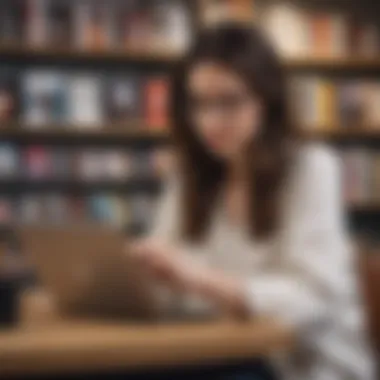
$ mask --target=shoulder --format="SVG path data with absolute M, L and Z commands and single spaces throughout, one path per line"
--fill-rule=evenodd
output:
M 325 179 L 338 178 L 340 172 L 341 162 L 339 155 L 336 150 L 322 143 L 307 143 L 297 148 L 295 156 L 295 161 L 294 163 L 299 179 L 310 179 L 318 177 L 322 184 Z
M 286 200 L 291 200 L 290 204 L 294 205 L 298 208 L 300 204 L 314 203 L 318 200 L 334 199 L 338 201 L 341 194 L 341 167 L 339 155 L 335 150 L 321 143 L 308 143 L 294 149 L 293 156 L 293 161 L 288 181 L 288 186 L 285 191 L 284 195 Z

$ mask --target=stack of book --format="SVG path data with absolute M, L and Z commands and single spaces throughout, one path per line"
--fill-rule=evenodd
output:
M 371 150 L 363 148 L 351 148 L 342 152 L 343 172 L 343 188 L 345 199 L 348 204 L 357 205 L 380 202 L 380 153 L 375 150 Z
M 124 49 L 148 52 L 160 52 L 164 51 L 181 52 L 185 49 L 191 39 L 191 21 L 190 12 L 185 1 L 177 0 L 153 0 L 145 1 L 131 0 L 127 1 L 121 0 L 2 0 L 0 7 L 0 40 L 4 43 L 24 44 L 35 47 L 67 47 L 87 50 Z
M 36 225 L 51 224 L 62 225 L 73 224 L 96 223 L 111 225 L 123 228 L 131 228 L 136 227 L 142 229 L 148 228 L 154 215 L 155 211 L 157 197 L 152 195 L 138 195 L 125 197 L 117 193 L 96 193 L 86 196 L 72 196 L 59 193 L 39 194 L 25 194 L 18 197 L 10 197 L 2 195 L 0 198 L 0 225 L 19 224 Z
M 202 18 L 202 22 L 207 25 L 219 22 L 225 20 L 234 20 L 247 22 L 251 22 L 254 18 L 255 13 L 254 12 L 255 9 L 253 0 L 200 0 L 201 12 Z
M 129 128 L 142 124 L 148 128 L 162 129 L 168 126 L 168 103 L 169 91 L 168 78 L 160 74 L 144 75 L 134 72 L 123 72 L 106 75 L 100 72 L 86 71 L 66 71 L 50 69 L 32 69 L 21 71 L 5 66 L 0 66 L 0 121 L 2 126 L 12 122 L 18 122 L 27 128 L 36 129 L 47 127 L 66 127 L 78 129 L 88 129 L 101 128 L 104 124 Z
M 282 54 L 286 57 L 331 58 L 364 57 L 376 57 L 380 55 L 380 30 L 376 22 L 350 15 L 343 11 L 335 12 L 320 12 L 309 10 L 287 2 L 275 3 L 264 7 L 261 11 L 261 16 L 259 20 Z
M 66 148 L 54 146 L 34 145 L 19 146 L 9 143 L 0 143 L 0 181 L 25 179 L 32 181 L 73 181 L 81 183 L 118 183 L 131 180 L 152 179 L 158 179 L 165 175 L 171 163 L 163 158 L 164 152 L 163 148 L 144 150 L 132 149 L 128 150 L 111 148 L 77 147 Z
M 311 130 L 333 130 L 339 128 L 345 129 L 360 128 L 364 127 L 371 130 L 380 129 L 380 81 L 374 80 L 330 79 L 325 77 L 309 76 L 298 76 L 290 79 L 289 84 L 289 90 L 290 108 L 292 112 L 294 123 L 302 129 Z

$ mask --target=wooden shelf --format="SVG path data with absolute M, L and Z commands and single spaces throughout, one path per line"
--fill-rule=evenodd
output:
M 39 192 L 37 193 L 45 192 L 62 193 L 60 192 L 79 193 L 93 193 L 110 191 L 128 193 L 136 193 L 143 192 L 156 193 L 160 188 L 160 179 L 152 177 L 153 178 L 147 178 L 124 180 L 117 181 L 113 180 L 101 181 L 67 180 L 43 179 L 39 180 L 21 179 L 2 179 L 0 182 L 0 194 L 17 194 Z
M 150 129 L 137 124 L 136 126 L 130 125 L 123 127 L 105 126 L 101 128 L 87 129 L 72 128 L 72 129 L 52 125 L 45 128 L 35 129 L 28 129 L 17 126 L 0 129 L 0 140 L 27 141 L 35 140 L 33 141 L 76 142 L 88 142 L 92 141 L 102 143 L 107 142 L 126 143 L 124 142 L 145 140 L 154 141 L 165 141 L 169 140 L 169 132 L 164 129 Z
M 33 58 L 35 59 L 81 61 L 79 60 L 92 61 L 115 61 L 126 62 L 131 61 L 135 62 L 170 63 L 174 63 L 181 58 L 181 54 L 175 52 L 167 49 L 148 51 L 144 49 L 113 48 L 95 49 L 88 50 L 76 48 L 36 47 L 0 43 L 0 54 L 1 58 L 22 59 L 28 59 Z
M 143 140 L 169 142 L 170 140 L 170 133 L 168 129 L 150 129 L 139 124 L 133 125 L 134 124 L 123 127 L 106 126 L 92 129 L 67 128 L 55 125 L 50 125 L 45 128 L 35 129 L 31 129 L 23 128 L 18 125 L 14 127 L 7 127 L 0 130 L 0 140 L 25 141 L 32 141 L 65 142 L 69 141 L 81 143 L 94 142 L 109 142 L 124 143 L 132 141 L 139 141 Z M 324 128 L 326 129 L 305 130 L 299 129 L 299 135 L 307 139 L 312 140 L 344 141 L 349 140 L 380 140 L 380 126 L 377 128 L 367 128 L 363 126 L 353 129 L 346 129 L 342 128 L 332 129 Z
M 333 129 L 329 130 L 327 128 L 318 130 L 310 131 L 301 130 L 300 135 L 308 139 L 315 140 L 345 141 L 354 140 L 362 140 L 366 141 L 371 140 L 380 140 L 380 125 L 378 129 L 372 128 L 373 129 L 362 127 L 364 128 L 349 129 L 345 130 L 344 128 Z
M 19 126 L 0 129 L 0 140 L 24 141 L 27 142 L 33 141 L 40 142 L 65 142 L 88 143 L 92 142 L 101 143 L 109 142 L 122 144 L 135 141 L 170 142 L 170 132 L 166 129 L 151 129 L 141 126 L 137 126 L 129 125 L 123 128 L 110 126 L 106 126 L 101 128 L 87 129 L 64 128 L 59 126 L 52 125 L 45 128 L 37 129 L 27 129 Z M 373 140 L 380 140 L 380 125 L 378 129 L 361 127 L 356 129 L 346 130 L 344 128 L 338 129 L 317 129 L 309 131 L 300 129 L 299 132 L 300 136 L 309 140 L 345 141 L 356 140 L 362 140 L 366 141 Z
M 358 71 L 367 70 L 380 70 L 380 55 L 379 57 L 369 58 L 361 57 L 343 58 L 320 58 L 306 57 L 292 58 L 284 59 L 284 64 L 286 68 L 291 69 L 300 69 L 343 70 L 360 70 Z
M 169 49 L 158 49 L 151 51 L 145 49 L 127 48 L 103 48 L 87 50 L 76 48 L 65 47 L 61 48 L 54 47 L 37 47 L 0 43 L 0 57 L 12 59 L 24 59 L 29 61 L 30 59 L 45 60 L 92 61 L 90 62 L 122 62 L 159 63 L 169 64 L 174 63 L 181 59 L 182 54 Z M 371 58 L 361 57 L 342 58 L 322 57 L 308 57 L 286 58 L 283 59 L 284 66 L 289 69 L 312 69 L 345 70 L 380 70 L 380 56 Z

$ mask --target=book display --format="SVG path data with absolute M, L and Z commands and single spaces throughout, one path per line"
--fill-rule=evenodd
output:
M 231 18 L 246 23 L 259 22 L 279 51 L 288 74 L 288 99 L 294 126 L 309 138 L 332 138 L 337 142 L 344 170 L 342 181 L 345 199 L 348 205 L 377 203 L 379 162 L 376 149 L 372 142 L 380 140 L 380 26 L 369 12 L 362 14 L 323 5 L 314 9 L 301 1 L 223 0 L 199 0 L 193 3 L 181 0 L 3 0 L 0 5 L 0 53 L 3 57 L 0 66 L 0 179 L 2 186 L 0 197 L 0 221 L 40 222 L 46 220 L 56 223 L 89 222 L 94 221 L 146 228 L 149 224 L 153 205 L 162 178 L 169 174 L 173 163 L 168 145 L 170 120 L 169 115 L 170 83 L 168 71 L 190 44 L 197 26 Z M 351 135 L 348 146 L 338 145 Z

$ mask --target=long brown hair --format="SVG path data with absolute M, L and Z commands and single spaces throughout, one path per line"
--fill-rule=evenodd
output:
M 183 174 L 182 208 L 184 212 L 184 237 L 190 240 L 198 240 L 203 237 L 208 227 L 215 200 L 226 172 L 226 165 L 209 153 L 196 136 L 188 116 L 188 98 L 186 88 L 187 73 L 198 62 L 212 62 L 221 64 L 239 74 L 251 91 L 259 95 L 264 103 L 264 124 L 252 143 L 247 158 L 249 165 L 250 206 L 249 223 L 251 234 L 258 238 L 265 238 L 274 231 L 279 218 L 279 208 L 280 188 L 289 164 L 285 142 L 290 138 L 291 130 L 287 112 L 284 72 L 279 60 L 269 44 L 257 29 L 250 26 L 228 23 L 201 30 L 187 56 L 179 64 L 173 75 L 172 86 L 171 116 L 173 124 L 172 128 L 180 156 Z

